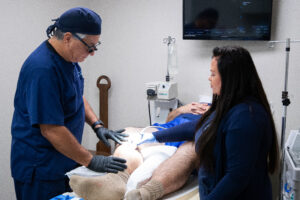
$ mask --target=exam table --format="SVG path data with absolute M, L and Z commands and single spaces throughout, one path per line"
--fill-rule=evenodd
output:
M 97 86 L 99 89 L 99 114 L 100 118 L 103 122 L 105 127 L 108 127 L 108 91 L 111 86 L 111 82 L 110 80 L 107 76 L 103 75 L 97 79 Z M 172 200 L 170 199 L 179 200 L 200 200 L 198 190 L 198 186 L 197 177 L 193 175 L 191 175 L 188 181 L 182 188 L 177 191 L 163 197 L 162 199 L 166 199 Z M 79 197 L 73 192 L 71 193 L 65 193 L 55 197 L 50 200 L 70 200 L 68 199 L 77 200 L 83 200 L 83 199 Z M 100 155 L 110 155 L 111 149 L 106 147 L 100 140 L 97 144 L 95 154 Z M 106 80 L 107 83 L 103 83 L 103 80 Z

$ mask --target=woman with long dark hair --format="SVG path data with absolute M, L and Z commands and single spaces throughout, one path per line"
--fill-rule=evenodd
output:
M 271 184 L 269 178 L 269 173 L 273 174 L 277 167 L 279 156 L 277 138 L 274 122 L 266 95 L 252 59 L 248 51 L 241 47 L 231 47 L 214 47 L 210 70 L 211 72 L 209 79 L 213 93 L 211 108 L 198 120 L 186 123 L 169 129 L 165 131 L 156 132 L 144 138 L 141 143 L 146 143 L 156 141 L 160 142 L 190 140 L 194 140 L 195 152 L 189 152 L 190 156 L 196 152 L 195 158 L 198 158 L 199 163 L 198 176 L 200 200 L 272 200 L 272 195 Z
M 209 78 L 213 92 L 213 101 L 210 110 L 204 114 L 197 125 L 198 129 L 195 134 L 195 147 L 200 163 L 199 174 L 198 174 L 200 198 L 204 200 L 210 199 L 214 200 L 221 199 L 239 199 L 244 200 L 249 199 L 272 199 L 271 184 L 267 172 L 274 173 L 278 162 L 278 150 L 277 137 L 274 122 L 268 101 L 261 82 L 252 59 L 248 51 L 241 47 L 224 47 L 220 48 L 216 47 L 213 51 L 213 55 L 211 65 L 211 74 Z

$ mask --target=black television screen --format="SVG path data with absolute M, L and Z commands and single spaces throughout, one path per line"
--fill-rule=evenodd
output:
M 272 0 L 183 0 L 183 39 L 192 39 L 215 40 L 270 40 L 271 30 L 272 6 Z

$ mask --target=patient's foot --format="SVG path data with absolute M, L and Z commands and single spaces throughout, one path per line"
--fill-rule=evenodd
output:
M 85 200 L 119 200 L 123 199 L 126 189 L 126 185 L 129 175 L 127 172 L 120 172 L 117 174 L 110 173 L 103 176 L 95 177 L 83 177 L 75 175 L 71 176 L 70 181 L 70 185 L 72 189 L 77 195 L 81 197 Z
M 126 195 L 125 199 L 128 200 L 154 200 L 158 199 L 164 195 L 164 192 L 162 184 L 159 182 L 154 180 L 150 180 L 150 181 L 138 189 L 133 190 L 128 192 Z

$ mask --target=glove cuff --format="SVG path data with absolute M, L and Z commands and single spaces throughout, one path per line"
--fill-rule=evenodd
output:
M 95 127 L 98 125 L 102 125 L 103 127 L 104 123 L 100 120 L 99 120 L 95 122 L 91 125 L 91 126 L 94 131 L 95 131 Z
M 94 170 L 94 168 L 95 156 L 93 156 L 92 159 L 88 165 L 87 168 L 91 170 Z

